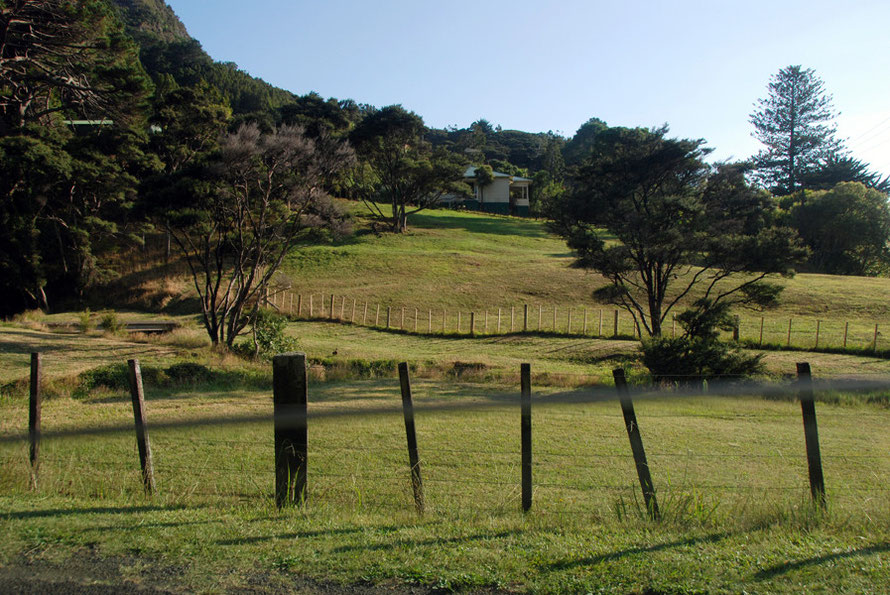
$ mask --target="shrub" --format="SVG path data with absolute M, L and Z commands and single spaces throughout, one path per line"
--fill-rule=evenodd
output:
M 253 346 L 249 343 L 241 343 L 235 347 L 235 351 L 241 355 L 264 359 L 268 359 L 276 354 L 298 350 L 298 342 L 294 338 L 286 336 L 285 331 L 288 321 L 287 317 L 274 311 L 262 309 L 258 311 L 253 322 Z
M 121 321 L 116 312 L 112 311 L 105 312 L 101 319 L 100 324 L 103 330 L 108 333 L 117 334 L 124 328 L 124 323 Z
M 92 315 L 89 308 L 86 309 L 78 315 L 78 329 L 83 333 L 87 333 L 96 327 L 92 319 Z

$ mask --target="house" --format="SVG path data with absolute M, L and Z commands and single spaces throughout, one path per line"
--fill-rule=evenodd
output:
M 471 185 L 470 198 L 466 198 L 461 202 L 468 209 L 487 212 L 523 216 L 529 216 L 529 188 L 532 181 L 531 179 L 494 171 L 491 183 L 481 186 L 476 179 L 476 166 L 469 166 L 464 173 L 464 181 Z

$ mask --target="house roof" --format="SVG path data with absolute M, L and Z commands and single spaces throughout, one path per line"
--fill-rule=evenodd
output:
M 494 178 L 508 178 L 512 182 L 532 182 L 532 179 L 519 176 L 516 176 L 501 172 L 493 171 L 492 173 Z M 474 166 L 468 166 L 464 174 L 464 178 L 474 178 L 478 166 Z

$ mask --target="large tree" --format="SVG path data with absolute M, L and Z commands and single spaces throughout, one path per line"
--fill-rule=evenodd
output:
M 345 231 L 345 219 L 324 191 L 326 177 L 352 163 L 352 151 L 343 144 L 330 142 L 323 145 L 306 137 L 300 126 L 282 126 L 270 133 L 262 133 L 256 125 L 242 125 L 236 132 L 221 139 L 219 159 L 199 174 L 187 171 L 179 176 L 179 183 L 157 197 L 152 206 L 165 214 L 165 224 L 188 264 L 201 307 L 203 322 L 213 344 L 231 347 L 237 336 L 255 317 L 263 294 L 288 252 L 314 229 L 325 228 L 337 232 Z
M 766 147 L 753 158 L 758 180 L 776 194 L 789 194 L 799 189 L 805 175 L 819 168 L 820 161 L 840 150 L 840 142 L 835 138 L 836 128 L 833 122 L 837 115 L 832 105 L 832 97 L 825 92 L 824 85 L 813 69 L 804 69 L 797 64 L 782 69 L 772 78 L 768 86 L 769 93 L 766 98 L 758 100 L 757 108 L 749 118 L 755 129 L 752 135 Z
M 387 223 L 393 232 L 407 231 L 407 216 L 439 203 L 441 197 L 447 193 L 466 193 L 466 185 L 462 183 L 464 168 L 460 158 L 443 147 L 433 149 L 424 138 L 426 128 L 421 117 L 399 106 L 395 105 L 383 108 L 366 116 L 350 134 L 350 140 L 362 162 L 355 176 L 357 191 L 372 213 Z
M 660 336 L 665 319 L 684 298 L 694 298 L 700 308 L 713 307 L 727 301 L 765 300 L 776 293 L 762 282 L 771 273 L 789 273 L 791 265 L 805 255 L 792 230 L 774 225 L 770 196 L 747 185 L 739 167 L 728 166 L 712 169 L 704 161 L 704 141 L 667 138 L 667 128 L 657 130 L 610 128 L 597 133 L 589 156 L 578 172 L 575 192 L 556 202 L 554 228 L 578 254 L 577 265 L 601 273 L 610 283 L 599 293 L 630 312 L 643 331 L 652 336 Z
M 152 85 L 139 64 L 135 48 L 106 2 L 99 0 L 0 0 L 0 160 L 3 174 L 0 184 L 0 282 L 8 298 L 0 308 L 4 314 L 28 307 L 49 308 L 46 288 L 55 282 L 57 298 L 72 288 L 79 290 L 95 275 L 94 242 L 118 233 L 131 198 L 137 170 L 143 165 L 140 146 L 144 144 L 143 107 Z M 62 119 L 85 119 L 94 121 L 93 131 L 82 136 L 73 135 Z

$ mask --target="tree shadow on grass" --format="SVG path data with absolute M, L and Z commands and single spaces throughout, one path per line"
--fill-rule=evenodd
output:
M 769 579 L 791 571 L 832 561 L 841 560 L 855 557 L 871 555 L 890 552 L 890 543 L 882 543 L 845 552 L 835 553 L 818 556 L 796 561 L 779 564 L 766 568 L 756 573 L 754 577 L 759 580 Z
M 580 566 L 586 566 L 620 559 L 630 555 L 653 553 L 669 549 L 713 543 L 729 537 L 732 533 L 722 532 L 706 536 L 648 546 L 634 547 L 593 556 L 571 560 L 560 561 L 549 564 L 549 570 L 561 570 L 573 568 Z

